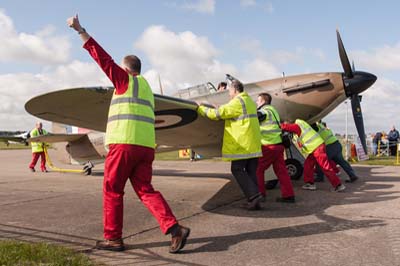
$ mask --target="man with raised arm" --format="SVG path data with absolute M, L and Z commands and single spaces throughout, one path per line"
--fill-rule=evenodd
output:
M 78 32 L 84 44 L 83 46 L 98 64 L 113 84 L 115 89 L 110 106 L 106 134 L 106 144 L 109 149 L 105 163 L 103 187 L 104 241 L 96 242 L 96 248 L 105 250 L 120 251 L 125 249 L 122 237 L 123 215 L 123 202 L 124 188 L 128 178 L 139 198 L 157 220 L 163 233 L 172 235 L 171 245 L 169 251 L 171 253 L 176 253 L 183 248 L 190 233 L 190 229 L 179 225 L 168 204 L 160 192 L 154 190 L 151 183 L 152 175 L 152 167 L 155 151 L 155 130 L 154 97 L 151 89 L 145 78 L 140 75 L 141 69 L 141 60 L 134 55 L 125 56 L 120 67 L 113 60 L 93 38 L 87 33 L 86 29 L 81 26 L 77 15 L 67 20 L 68 25 Z

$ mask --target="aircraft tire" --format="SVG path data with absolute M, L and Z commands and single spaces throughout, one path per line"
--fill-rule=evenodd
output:
M 292 180 L 299 180 L 303 173 L 303 167 L 301 163 L 297 160 L 292 158 L 285 160 L 286 167 L 290 176 Z

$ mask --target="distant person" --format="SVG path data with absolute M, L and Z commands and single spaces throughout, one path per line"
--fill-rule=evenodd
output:
M 227 87 L 227 83 L 225 82 L 221 82 L 218 84 L 217 91 L 222 91 L 226 90 Z
M 46 168 L 46 164 L 45 147 L 46 144 L 43 142 L 31 142 L 32 156 L 32 160 L 29 166 L 30 170 L 35 173 L 35 166 L 40 156 L 41 159 L 41 163 L 40 167 L 42 172 L 49 172 Z M 37 122 L 35 128 L 29 133 L 30 137 L 30 138 L 37 137 L 39 136 L 48 134 L 48 133 L 44 128 L 43 130 L 42 124 L 41 122 Z
M 195 162 L 196 160 L 196 154 L 194 150 L 192 149 L 190 149 L 190 160 L 191 162 Z
M 399 135 L 399 131 L 397 131 L 394 125 L 393 125 L 391 130 L 388 132 L 387 136 L 389 147 L 390 152 L 390 156 L 396 156 L 397 150 L 397 144 L 399 140 L 400 136 Z
M 378 147 L 381 148 L 382 148 L 382 132 L 377 132 L 374 136 L 372 141 L 373 145 L 373 155 L 378 155 Z
M 264 173 L 272 164 L 274 172 L 278 178 L 280 184 L 281 196 L 275 200 L 279 202 L 294 203 L 295 199 L 292 183 L 285 164 L 284 155 L 284 151 L 285 149 L 282 143 L 280 123 L 280 118 L 276 109 L 271 104 L 272 96 L 267 93 L 262 93 L 257 96 L 258 118 L 260 123 L 261 139 L 263 157 L 259 158 L 258 163 L 257 174 L 259 190 L 264 197 L 266 196 L 265 182 L 264 177 Z
M 236 180 L 247 199 L 247 203 L 242 206 L 250 210 L 257 210 L 261 208 L 260 203 L 262 196 L 258 189 L 256 173 L 258 158 L 262 156 L 261 149 L 261 140 L 259 124 L 257 117 L 257 107 L 251 98 L 244 90 L 243 84 L 239 80 L 234 80 L 228 85 L 229 95 L 231 100 L 228 103 L 217 108 L 214 108 L 200 104 L 198 108 L 198 113 L 212 120 L 225 120 L 222 150 L 222 159 L 226 161 L 231 161 L 231 171 Z
M 350 178 L 344 182 L 349 182 L 351 183 L 357 180 L 358 178 L 350 164 L 343 158 L 342 150 L 342 146 L 339 141 L 333 133 L 331 129 L 328 128 L 324 122 L 316 123 L 312 125 L 312 129 L 316 130 L 323 140 L 326 146 L 326 152 L 329 160 L 333 161 L 333 162 L 336 167 L 336 164 L 340 165 L 345 172 L 346 172 L 349 177 Z M 317 169 L 317 178 L 315 178 L 315 181 L 323 181 L 323 173 L 318 165 L 316 165 Z
M 330 182 L 334 189 L 332 190 L 335 192 L 339 192 L 345 190 L 345 187 L 337 176 L 334 169 L 327 156 L 326 152 L 326 148 L 324 141 L 314 129 L 306 122 L 300 119 L 296 119 L 295 123 L 290 124 L 286 123 L 281 124 L 281 128 L 286 131 L 294 133 L 297 140 L 298 144 L 302 150 L 307 156 L 304 163 L 304 178 L 305 184 L 302 188 L 306 190 L 316 190 L 316 186 L 314 183 L 314 170 L 316 163 L 320 166 L 323 172 L 328 178 Z
M 121 251 L 125 249 L 122 237 L 124 188 L 128 178 L 139 198 L 157 220 L 163 233 L 172 235 L 171 245 L 169 249 L 169 253 L 175 253 L 184 247 L 191 229 L 179 225 L 168 204 L 160 192 L 155 191 L 151 183 L 152 175 L 152 167 L 155 151 L 155 130 L 154 97 L 151 89 L 144 77 L 140 75 L 141 69 L 141 62 L 139 58 L 133 55 L 125 56 L 120 67 L 118 66 L 96 41 L 91 37 L 81 25 L 77 15 L 67 20 L 68 25 L 77 31 L 84 43 L 84 47 L 98 64 L 112 82 L 115 88 L 109 111 L 106 133 L 106 144 L 109 149 L 105 163 L 103 187 L 104 235 L 104 241 L 99 241 L 95 244 L 97 249 L 116 251 Z

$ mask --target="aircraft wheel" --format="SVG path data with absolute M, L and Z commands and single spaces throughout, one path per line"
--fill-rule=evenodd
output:
M 83 171 L 84 171 L 84 175 L 91 175 L 93 167 L 94 167 L 94 164 L 92 162 L 88 161 L 84 166 Z
M 268 190 L 271 190 L 275 188 L 278 183 L 278 181 L 276 178 L 275 180 L 271 180 L 266 182 L 265 184 L 265 188 Z
M 292 180 L 299 180 L 302 175 L 303 171 L 303 167 L 301 163 L 298 160 L 294 159 L 286 159 L 285 162 L 288 173 Z

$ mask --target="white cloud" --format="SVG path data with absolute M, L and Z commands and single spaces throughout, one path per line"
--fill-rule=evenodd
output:
M 271 2 L 267 2 L 264 6 L 264 10 L 268 13 L 272 13 L 274 12 L 274 8 Z
M 215 11 L 215 0 L 198 0 L 192 1 L 194 0 L 190 1 L 185 1 L 183 5 L 182 4 L 182 8 L 195 11 L 196 12 L 208 14 L 213 14 Z
M 257 7 L 260 10 L 262 10 L 270 14 L 274 12 L 274 8 L 271 2 L 267 1 L 267 2 L 258 1 L 258 2 L 255 0 L 240 0 L 240 6 L 245 7 L 243 8 L 248 8 L 252 7 L 253 8 Z
M 154 73 L 160 73 L 163 82 L 167 92 L 171 93 L 176 91 L 176 89 L 205 82 L 211 80 L 219 80 L 224 78 L 225 73 L 236 72 L 235 67 L 219 62 L 216 58 L 218 51 L 205 37 L 198 36 L 189 31 L 178 33 L 171 32 L 163 26 L 152 26 L 147 28 L 136 42 L 135 47 L 141 50 L 146 54 L 153 69 L 147 75 L 155 77 Z M 158 76 L 156 81 L 149 80 L 152 86 L 156 85 L 158 89 Z
M 382 47 L 376 48 L 369 51 L 353 51 L 350 56 L 353 57 L 355 62 L 363 68 L 374 70 L 400 70 L 400 42 L 396 43 L 398 44 L 392 45 L 385 45 Z
M 326 56 L 322 50 L 318 48 L 313 48 L 315 49 L 300 47 L 296 47 L 295 51 L 277 50 L 270 52 L 265 51 L 260 40 L 256 39 L 243 39 L 240 44 L 240 48 L 248 53 L 252 56 L 256 58 L 262 58 L 271 62 L 275 64 L 286 64 L 291 63 L 300 64 L 304 64 L 305 58 L 315 58 L 320 61 L 326 60 Z
M 36 33 L 32 34 L 22 32 L 18 33 L 15 28 L 13 22 L 10 17 L 7 16 L 4 10 L 0 9 L 0 62 L 10 62 L 12 61 L 27 62 L 42 64 L 49 64 L 66 63 L 69 57 L 70 44 L 66 36 L 58 36 L 54 34 L 54 27 L 48 26 Z
M 249 38 L 251 39 L 246 39 L 242 40 L 240 44 L 240 48 L 244 51 L 255 57 L 259 58 L 260 57 L 266 57 L 267 55 L 267 54 L 264 49 L 260 40 L 257 39 L 253 39 Z
M 145 30 L 135 44 L 136 48 L 142 50 L 148 58 L 152 68 L 144 74 L 155 91 L 159 91 L 158 73 L 160 73 L 163 87 L 166 94 L 173 94 L 178 90 L 210 81 L 215 84 L 225 79 L 225 74 L 229 73 L 238 78 L 244 82 L 256 81 L 278 76 L 279 72 L 273 64 L 261 58 L 257 58 L 244 62 L 240 69 L 230 64 L 223 63 L 217 59 L 219 52 L 209 41 L 206 37 L 198 36 L 193 33 L 188 31 L 179 33 L 175 33 L 162 26 L 151 26 Z
M 255 0 L 240 0 L 240 5 L 244 7 L 255 6 L 257 4 Z
M 246 83 L 249 82 L 253 82 L 258 81 L 275 78 L 279 77 L 281 74 L 275 66 L 271 63 L 267 61 L 260 59 L 254 59 L 254 60 L 247 62 L 244 67 L 243 72 L 243 77 L 245 77 L 241 80 Z

